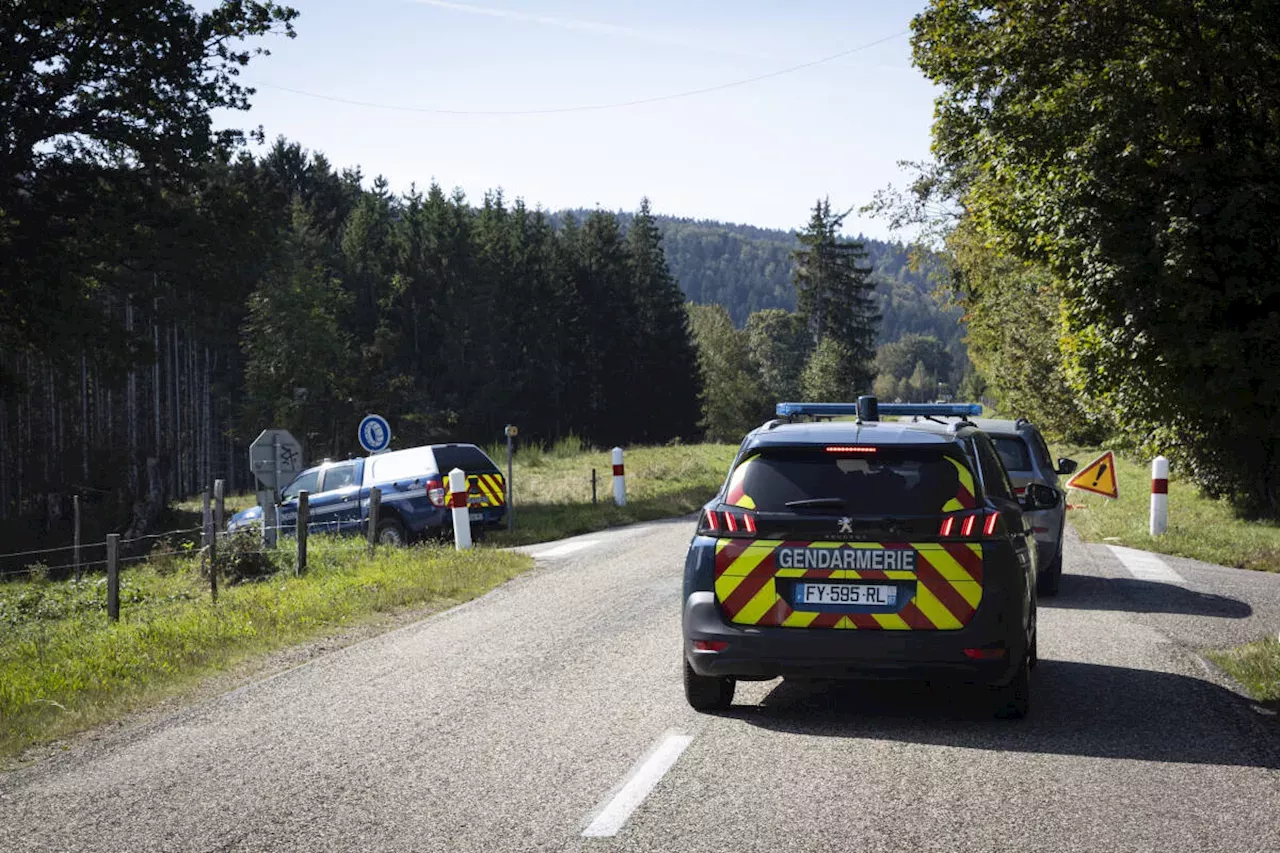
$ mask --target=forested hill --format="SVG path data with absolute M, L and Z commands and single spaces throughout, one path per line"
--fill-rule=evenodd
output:
M 739 328 L 751 313 L 768 308 L 795 309 L 795 290 L 791 283 L 791 253 L 797 244 L 794 232 L 730 223 L 663 216 L 657 216 L 668 264 L 686 296 L 695 303 L 724 305 Z M 912 271 L 906 246 L 860 237 L 868 251 L 883 315 L 878 344 L 893 342 L 908 334 L 933 335 L 956 356 L 963 354 L 963 328 L 958 310 L 942 310 L 931 294 L 934 286 L 924 271 Z M 617 218 L 626 228 L 631 215 L 620 211 Z M 589 210 L 570 211 L 581 221 Z M 552 217 L 558 225 L 565 213 Z

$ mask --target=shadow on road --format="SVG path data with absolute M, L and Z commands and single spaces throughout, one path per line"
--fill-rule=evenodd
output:
M 751 725 L 776 731 L 823 737 L 867 738 L 978 749 L 1201 764 L 1280 768 L 1280 742 L 1252 719 L 1245 699 L 1208 682 L 1180 675 L 1131 668 L 1042 659 L 1033 676 L 1033 708 L 1030 717 L 1017 722 L 994 719 L 986 692 L 976 688 L 889 682 L 780 682 L 757 707 L 736 709 L 729 714 Z
M 1125 578 L 1109 578 L 1064 574 L 1058 595 L 1051 597 L 1041 597 L 1038 601 L 1039 607 L 1060 609 L 1109 610 L 1138 613 L 1163 613 L 1181 615 L 1244 619 L 1253 615 L 1253 608 L 1247 603 L 1234 598 L 1194 591 L 1178 585 Z

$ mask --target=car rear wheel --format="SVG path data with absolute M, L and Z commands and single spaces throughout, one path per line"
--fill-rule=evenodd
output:
M 1057 595 L 1059 591 L 1062 574 L 1062 553 L 1060 549 L 1056 556 L 1047 567 L 1038 574 L 1037 581 L 1037 595 L 1051 597 Z
M 996 717 L 1004 719 L 1021 719 L 1030 712 L 1030 685 L 1031 655 L 1029 651 L 1024 657 L 1013 679 L 1009 684 L 994 688 L 994 710 Z
M 686 698 L 691 707 L 699 711 L 713 711 L 724 710 L 730 707 L 735 690 L 735 681 L 730 677 L 702 676 L 695 672 L 686 659 L 683 664 L 684 668 L 684 683 Z
M 379 545 L 404 546 L 407 542 L 407 535 L 403 523 L 397 518 L 389 517 L 380 520 L 377 527 L 376 540 Z

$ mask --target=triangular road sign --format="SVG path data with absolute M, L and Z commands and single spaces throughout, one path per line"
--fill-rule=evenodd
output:
M 1112 499 L 1118 498 L 1118 484 L 1115 472 L 1115 461 L 1111 451 L 1106 451 L 1074 476 L 1066 485 L 1070 488 L 1075 488 L 1099 494 Z

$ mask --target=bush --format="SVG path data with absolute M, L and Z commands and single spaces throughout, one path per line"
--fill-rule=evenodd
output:
M 259 534 L 255 532 L 233 534 L 227 537 L 220 546 L 217 557 L 219 573 L 231 583 L 236 584 L 257 580 L 271 576 L 283 568 L 283 559 L 288 553 L 288 549 L 278 549 L 274 554 L 263 550 Z

